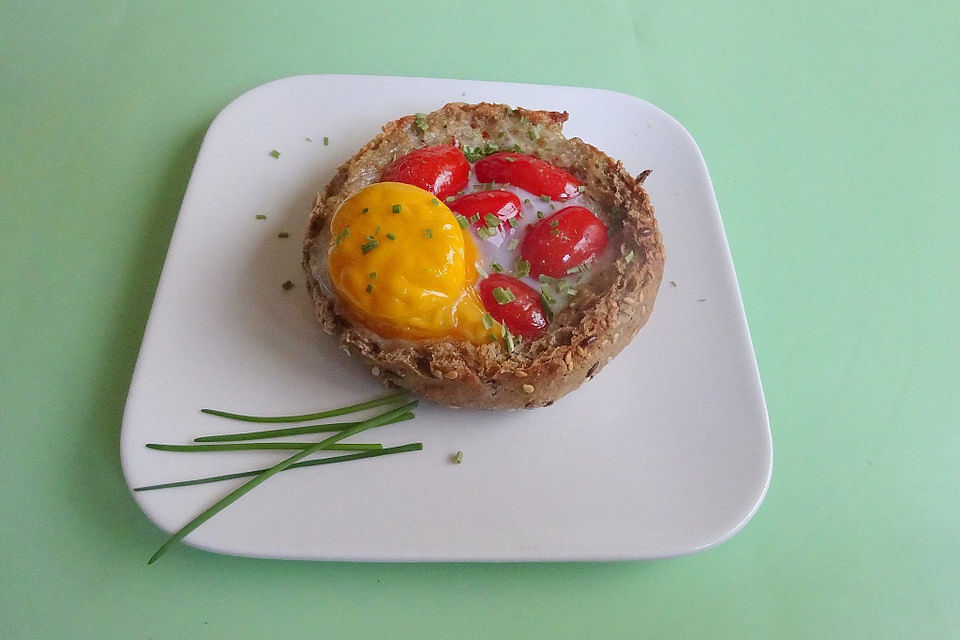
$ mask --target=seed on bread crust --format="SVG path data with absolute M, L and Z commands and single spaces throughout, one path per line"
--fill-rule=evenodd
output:
M 663 274 L 664 254 L 662 241 L 648 195 L 622 164 L 577 138 L 566 139 L 561 132 L 567 113 L 510 109 L 506 105 L 452 103 L 424 116 L 428 129 L 417 128 L 415 115 L 406 116 L 385 125 L 382 132 L 346 162 L 316 199 L 306 234 L 304 253 L 307 286 L 323 329 L 338 338 L 346 350 L 391 376 L 381 376 L 429 400 L 449 406 L 492 409 L 534 408 L 549 405 L 598 373 L 599 364 L 616 355 L 648 319 Z M 535 155 L 575 175 L 606 219 L 612 247 L 625 246 L 634 254 L 631 260 L 618 259 L 594 273 L 589 286 L 580 289 L 573 304 L 557 312 L 545 335 L 535 340 L 525 340 L 510 354 L 497 343 L 480 345 L 444 340 L 386 340 L 351 319 L 325 283 L 331 218 L 345 200 L 376 180 L 393 159 L 423 146 L 458 143 L 461 147 L 481 147 L 492 140 L 503 149 L 517 145 L 522 153 Z M 539 137 L 533 141 L 527 133 L 532 126 L 538 127 Z

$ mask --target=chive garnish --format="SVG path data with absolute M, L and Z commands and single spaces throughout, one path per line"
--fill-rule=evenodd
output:
M 489 277 L 489 273 L 485 270 L 481 264 L 477 263 L 475 266 L 479 274 L 482 278 L 486 278 Z
M 345 239 L 350 235 L 350 231 L 349 227 L 345 227 L 341 232 L 336 238 L 336 245 L 340 245 L 344 239 Z
M 326 136 L 324 136 L 323 139 L 323 145 L 326 146 L 329 144 L 329 138 Z
M 427 228 L 423 230 L 423 234 L 426 239 L 430 239 L 434 236 L 433 235 L 432 229 L 428 228 Z
M 492 270 L 498 273 L 502 273 L 503 272 L 503 268 L 499 263 L 495 262 L 491 262 L 490 266 Z
M 454 201 L 457 198 L 454 196 L 449 196 L 445 198 L 445 201 L 449 203 Z
M 541 201 L 545 202 L 549 202 L 551 198 L 547 195 L 546 194 L 542 194 L 539 196 Z
M 367 242 L 361 245 L 362 254 L 366 254 L 378 247 L 380 245 L 376 239 L 372 239 Z
M 528 205 L 532 204 L 532 202 L 529 198 L 525 198 L 523 202 Z
M 401 210 L 401 205 L 399 204 L 393 204 L 392 207 L 392 213 L 396 214 L 400 212 Z
M 412 443 L 404 445 L 339 456 L 330 457 L 300 462 L 291 465 L 285 470 L 344 462 L 423 449 L 422 443 Z M 190 480 L 138 487 L 133 489 L 135 492 L 187 486 L 223 481 L 245 477 L 254 476 L 264 472 L 269 469 L 259 469 L 250 471 L 201 478 Z
M 397 238 L 396 237 L 393 233 L 388 233 L 387 232 L 386 237 L 392 241 L 396 241 Z
M 462 462 L 463 453 L 462 450 L 458 450 L 454 456 L 453 455 L 452 462 L 455 464 L 461 464 Z
M 363 431 L 380 426 L 395 417 L 411 410 L 418 405 L 418 401 L 412 401 L 402 406 L 359 423 L 355 426 L 333 435 L 309 447 L 263 471 L 227 495 L 193 519 L 170 537 L 148 560 L 148 564 L 152 564 L 174 545 L 179 542 L 202 524 L 243 496 L 273 476 L 285 470 L 309 455 L 327 448 L 332 444 Z
M 539 125 L 534 125 L 528 131 L 530 139 L 534 141 L 540 139 Z
M 495 216 L 491 214 L 484 214 L 484 220 L 487 227 L 498 227 L 500 223 L 499 219 Z
M 477 231 L 477 235 L 484 240 L 488 239 L 496 235 L 496 231 L 492 231 L 489 227 L 480 227 Z
M 670 283 L 671 286 L 676 287 L 677 287 L 677 285 L 676 281 L 671 280 Z
M 375 279 L 377 276 L 377 272 L 375 271 L 369 273 L 369 278 L 371 279 Z
M 560 232 L 558 228 L 552 228 L 554 229 L 550 229 L 549 233 L 553 236 L 559 236 Z
M 540 211 L 538 211 L 537 214 L 537 218 L 539 219 L 543 219 L 544 217 L 544 212 Z
M 369 207 L 364 207 L 361 211 L 362 214 L 364 214 L 368 213 L 369 209 Z
M 347 422 L 343 423 L 333 423 L 283 428 L 252 432 L 248 432 L 203 436 L 194 439 L 194 442 L 232 442 L 262 439 L 319 433 L 340 431 L 354 426 L 360 422 Z M 396 418 L 392 422 L 401 422 L 414 418 L 413 414 L 407 413 Z
M 519 224 L 519 222 L 517 218 L 509 218 L 508 222 L 511 228 L 516 228 Z
M 278 234 L 278 238 L 284 239 L 289 238 L 289 233 L 287 232 L 281 232 L 279 233 Z
M 431 204 L 434 206 L 439 206 L 439 202 L 436 197 L 431 199 Z
M 512 333 L 507 328 L 505 339 L 505 345 L 507 353 L 513 353 L 516 347 L 514 337 Z
M 371 284 L 367 284 L 366 289 L 366 293 L 370 294 L 371 292 L 372 294 L 373 286 L 372 284 Z
M 145 447 L 156 450 L 180 452 L 210 452 L 233 451 L 262 450 L 301 450 L 313 445 L 316 442 L 268 442 L 264 443 L 235 443 L 213 444 L 179 445 L 148 443 Z M 382 445 L 375 443 L 335 443 L 329 447 L 330 450 L 363 451 L 383 449 Z
M 462 215 L 456 213 L 455 217 L 459 225 L 462 229 L 466 229 L 469 224 L 466 218 Z
M 493 291 L 494 299 L 501 305 L 509 303 L 515 300 L 517 298 L 509 288 L 497 287 Z
M 530 271 L 530 262 L 527 260 L 518 260 L 514 268 L 514 272 L 517 277 L 524 277 L 529 275 Z
M 264 220 L 268 217 L 266 215 L 262 214 L 258 214 L 254 217 L 258 220 Z
M 474 224 L 475 224 L 480 221 L 480 217 L 479 213 L 470 216 L 469 221 Z
M 429 127 L 426 121 L 425 114 L 421 113 L 417 113 L 415 116 L 415 120 L 416 126 L 421 132 L 425 132 Z
M 555 219 L 550 221 L 549 225 L 551 228 L 555 228 L 558 227 L 559 223 L 559 219 Z
M 579 193 L 583 193 L 585 190 L 585 186 L 583 185 L 579 185 L 578 187 L 578 191 Z
M 520 241 L 516 238 L 512 238 L 508 244 L 507 246 L 507 250 L 511 251 L 515 250 L 518 246 Z
M 312 139 L 309 137 L 305 137 L 305 141 L 310 142 L 312 142 Z
M 484 313 L 482 317 L 482 321 L 485 329 L 489 329 L 492 328 L 494 321 L 492 317 L 489 313 Z
M 274 159 L 278 159 L 279 158 L 281 154 L 278 150 L 274 149 L 270 151 L 269 155 L 273 157 Z
M 635 251 L 631 250 L 624 257 L 625 261 L 628 262 L 632 261 L 634 257 L 634 252 Z
M 308 414 L 272 417 L 245 415 L 210 409 L 201 409 L 202 413 L 239 421 L 263 423 L 281 423 L 300 422 L 323 419 L 357 412 L 376 407 L 394 403 L 404 400 L 407 396 L 405 392 L 399 392 L 371 400 L 327 411 Z
M 294 287 L 294 283 L 292 281 L 288 280 L 284 282 L 283 282 L 281 286 L 284 290 L 288 291 L 292 289 Z

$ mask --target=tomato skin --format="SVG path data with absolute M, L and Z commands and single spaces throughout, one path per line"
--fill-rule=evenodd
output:
M 528 338 L 537 338 L 545 332 L 548 322 L 542 307 L 540 294 L 530 286 L 516 278 L 505 274 L 495 273 L 482 280 L 479 285 L 481 299 L 488 313 L 498 322 L 505 325 L 513 334 Z M 511 290 L 516 300 L 503 304 L 499 303 L 492 292 L 498 287 Z
M 380 182 L 399 182 L 423 188 L 441 199 L 454 195 L 466 187 L 469 177 L 470 165 L 461 151 L 453 145 L 439 145 L 420 148 L 400 157 L 383 172 Z
M 546 195 L 553 200 L 566 200 L 576 196 L 580 193 L 581 182 L 564 170 L 536 157 L 514 152 L 498 152 L 478 160 L 474 167 L 477 178 L 480 182 L 508 183 L 530 192 L 536 196 Z
M 463 195 L 448 205 L 455 214 L 461 215 L 468 219 L 479 213 L 480 219 L 473 223 L 474 228 L 486 227 L 485 215 L 492 215 L 498 219 L 501 227 L 511 219 L 520 215 L 521 205 L 520 199 L 514 194 L 510 192 L 497 190 L 491 190 Z
M 555 278 L 566 276 L 568 270 L 581 264 L 599 255 L 606 247 L 608 239 L 606 226 L 590 211 L 583 207 L 571 206 L 560 210 L 529 226 L 520 244 L 520 253 L 523 259 L 530 262 L 530 275 L 535 278 L 542 274 Z

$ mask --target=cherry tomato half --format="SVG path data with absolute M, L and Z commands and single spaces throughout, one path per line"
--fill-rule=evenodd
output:
M 453 195 L 465 188 L 468 182 L 470 166 L 462 152 L 452 145 L 440 145 L 417 149 L 399 158 L 382 173 L 381 181 L 401 182 L 419 187 L 431 192 L 441 200 Z
M 455 213 L 469 219 L 478 214 L 480 218 L 471 224 L 477 228 L 490 226 L 485 216 L 492 215 L 497 219 L 501 228 L 503 224 L 519 215 L 521 208 L 521 203 L 518 197 L 511 192 L 495 190 L 467 194 L 458 198 L 449 205 L 450 209 Z
M 488 313 L 498 322 L 505 325 L 512 333 L 528 338 L 536 338 L 543 334 L 547 327 L 548 322 L 542 307 L 540 294 L 528 285 L 516 278 L 505 274 L 495 273 L 482 280 L 479 285 L 481 299 Z M 502 303 L 497 299 L 498 291 L 501 298 L 508 297 L 513 299 Z
M 571 269 L 599 255 L 607 246 L 607 228 L 589 209 L 578 206 L 571 206 L 562 209 L 530 226 L 527 230 L 520 244 L 520 253 L 523 259 L 530 262 L 530 276 L 535 277 L 544 274 L 554 278 L 563 277 Z
M 537 196 L 544 195 L 554 200 L 565 200 L 578 195 L 581 182 L 564 170 L 536 157 L 513 152 L 497 152 L 481 159 L 476 163 L 474 168 L 478 181 L 486 182 L 508 183 L 528 191 Z

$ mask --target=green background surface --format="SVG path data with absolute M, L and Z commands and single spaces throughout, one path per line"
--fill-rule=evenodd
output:
M 960 260 L 960 9 L 955 2 L 642 2 L 561 3 L 473 2 L 452 9 L 448 3 L 300 3 L 168 2 L 0 3 L 0 515 L 0 638 L 230 638 L 269 637 L 380 638 L 960 638 Z M 407 565 L 289 562 L 223 557 L 181 546 L 151 568 L 144 562 L 164 537 L 139 511 L 125 489 L 118 461 L 118 435 L 125 396 L 167 246 L 203 132 L 220 109 L 243 91 L 276 78 L 309 72 L 410 75 L 589 86 L 623 91 L 647 99 L 678 118 L 697 139 L 711 170 L 743 293 L 770 411 L 775 453 L 773 484 L 756 517 L 735 538 L 701 555 L 639 564 Z

